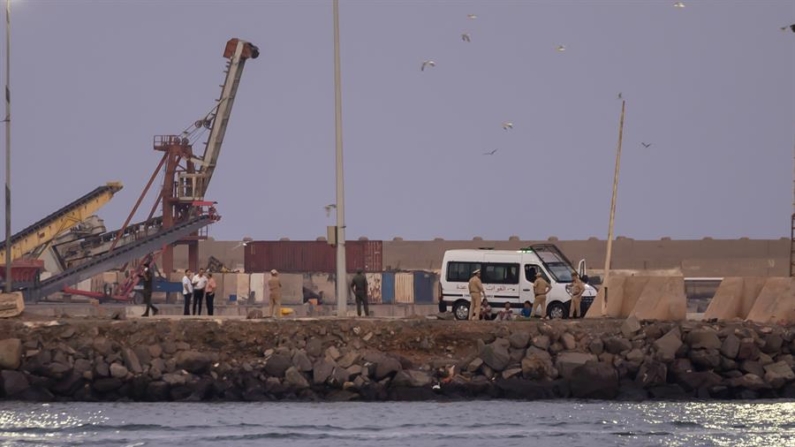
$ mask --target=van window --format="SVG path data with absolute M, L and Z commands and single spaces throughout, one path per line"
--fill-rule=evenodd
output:
M 519 280 L 519 264 L 499 263 L 485 263 L 481 274 L 483 283 L 494 284 L 518 284 Z
M 525 277 L 528 282 L 534 282 L 538 273 L 540 273 L 543 278 L 549 282 L 549 280 L 546 276 L 543 271 L 539 266 L 530 264 L 526 264 L 524 267 L 525 273 Z
M 561 262 L 552 262 L 547 264 L 547 266 L 553 276 L 556 278 L 557 282 L 572 282 L 572 270 L 570 266 L 565 263 Z
M 472 276 L 472 272 L 482 267 L 480 263 L 466 262 L 448 262 L 447 269 L 446 280 L 450 282 L 468 282 Z

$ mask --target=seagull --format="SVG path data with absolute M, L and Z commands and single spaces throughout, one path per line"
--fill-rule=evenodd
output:
M 503 129 L 506 130 L 513 129 L 513 123 L 511 122 L 503 122 L 502 125 Z
M 685 4 L 683 2 L 679 1 L 674 4 L 674 7 L 679 8 L 684 8 L 685 6 Z
M 558 45 L 557 47 L 557 51 L 560 52 L 564 52 L 566 48 L 565 49 L 565 45 Z
M 622 94 L 620 91 L 617 97 L 619 100 L 623 99 Z
M 472 20 L 476 19 L 477 17 L 477 15 L 473 14 L 468 14 L 467 17 Z
M 336 205 L 334 204 L 330 204 L 325 206 L 324 207 L 327 217 L 329 218 L 331 209 L 336 209 Z
M 423 62 L 421 66 L 421 71 L 425 71 L 424 70 L 426 66 L 435 67 L 435 62 L 431 60 L 423 61 Z
M 649 148 L 652 144 L 650 143 L 646 144 L 648 143 L 643 142 L 641 143 L 645 148 Z
M 494 155 L 498 150 L 499 149 L 495 149 L 489 152 L 486 152 L 482 155 Z
M 470 42 L 471 41 L 470 36 L 468 33 L 463 33 L 461 36 L 462 40 L 466 42 Z
M 790 31 L 795 32 L 795 24 L 791 24 L 793 25 L 786 26 L 781 28 L 781 30 L 786 32 L 788 30 L 792 30 Z

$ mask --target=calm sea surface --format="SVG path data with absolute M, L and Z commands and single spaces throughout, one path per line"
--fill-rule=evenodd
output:
M 525 446 L 795 446 L 795 402 L 668 403 L 550 402 L 520 402 L 491 401 L 455 403 L 251 403 L 222 404 L 64 403 L 50 404 L 0 403 L 0 446 L 264 446 L 411 446 L 500 447 Z

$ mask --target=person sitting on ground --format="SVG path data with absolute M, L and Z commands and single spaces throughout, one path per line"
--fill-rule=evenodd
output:
M 492 309 L 489 302 L 484 295 L 481 301 L 480 312 L 480 319 L 485 320 L 492 320 L 493 318 L 492 313 Z
M 506 302 L 504 308 L 498 314 L 496 319 L 501 321 L 505 321 L 512 320 L 514 316 L 512 311 L 510 302 Z
M 523 307 L 520 313 L 521 317 L 525 318 L 529 318 L 528 319 L 532 317 L 532 303 L 528 300 L 524 302 Z

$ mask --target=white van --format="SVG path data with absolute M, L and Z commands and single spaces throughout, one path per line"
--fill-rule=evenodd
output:
M 533 283 L 539 273 L 552 285 L 546 303 L 547 315 L 551 318 L 568 318 L 571 298 L 568 292 L 574 270 L 570 262 L 556 246 L 551 244 L 539 244 L 523 249 L 514 251 L 509 250 L 471 249 L 447 250 L 444 255 L 440 280 L 441 298 L 447 306 L 451 306 L 456 319 L 463 320 L 468 318 L 470 299 L 468 284 L 474 270 L 480 269 L 482 282 L 493 313 L 500 312 L 508 301 L 516 314 L 521 309 L 525 301 L 534 302 Z M 581 304 L 582 316 L 588 310 L 597 293 L 595 288 L 586 284 Z M 584 269 L 584 260 L 579 263 L 580 269 Z M 580 275 L 584 277 L 586 272 L 581 270 Z

